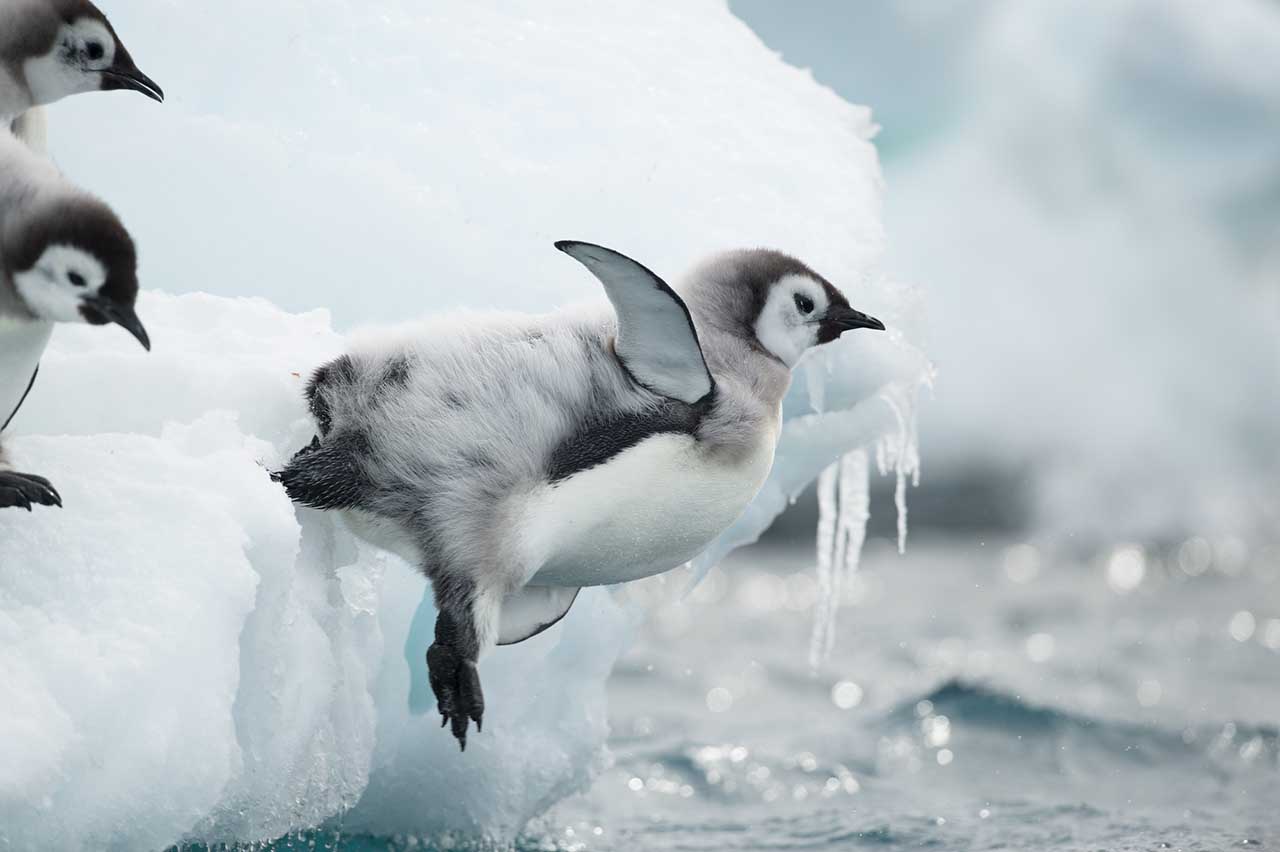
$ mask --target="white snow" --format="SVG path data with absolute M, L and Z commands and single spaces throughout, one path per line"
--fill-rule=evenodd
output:
M 172 96 L 164 107 L 126 96 L 74 98 L 52 109 L 51 144 L 64 169 L 115 203 L 140 244 L 150 355 L 116 329 L 60 328 L 6 446 L 20 467 L 52 477 L 66 507 L 0 517 L 0 849 L 156 849 L 181 840 L 254 841 L 335 819 L 348 831 L 512 838 L 529 819 L 590 781 L 607 733 L 604 682 L 632 623 L 605 589 L 585 591 L 562 624 L 526 643 L 494 652 L 481 664 L 488 702 L 485 727 L 461 755 L 434 713 L 422 658 L 435 620 L 426 583 L 397 559 L 358 543 L 328 515 L 294 508 L 266 475 L 313 434 L 300 394 L 309 370 L 341 350 L 346 328 L 466 306 L 542 310 L 598 292 L 549 243 L 563 237 L 611 243 L 673 278 L 701 255 L 726 247 L 766 243 L 798 254 L 844 288 L 856 306 L 886 320 L 890 334 L 858 333 L 817 355 L 784 404 L 787 421 L 771 480 L 744 516 L 701 560 L 705 565 L 761 532 L 801 488 L 841 455 L 892 443 L 896 469 L 911 471 L 902 423 L 928 366 L 918 348 L 918 297 L 881 275 L 880 181 L 869 116 L 782 63 L 719 3 L 462 2 L 424 7 L 408 0 L 195 4 L 117 0 L 109 11 L 137 60 Z

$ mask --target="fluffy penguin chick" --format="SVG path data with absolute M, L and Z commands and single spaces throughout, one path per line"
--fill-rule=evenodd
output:
M 105 204 L 68 183 L 49 162 L 8 133 L 0 129 L 0 433 L 8 425 L 33 386 L 40 359 L 56 322 L 121 325 L 149 350 L 149 337 L 133 309 L 138 289 L 135 248 L 128 232 Z M 11 471 L 0 456 L 0 508 L 17 507 L 31 509 L 32 504 L 61 505 L 60 497 L 46 478 Z
M 432 583 L 440 616 L 426 661 L 440 713 L 464 749 L 469 719 L 481 726 L 484 704 L 475 662 L 491 645 L 521 642 L 562 619 L 582 586 L 612 584 L 667 571 L 691 559 L 734 521 L 759 490 L 770 470 L 790 373 L 805 351 L 855 328 L 884 329 L 884 324 L 853 309 L 837 288 L 798 260 L 771 250 L 740 250 L 713 259 L 690 275 L 681 296 L 646 267 L 608 248 L 565 241 L 556 247 L 583 263 L 602 282 L 615 314 L 566 311 L 546 316 L 492 316 L 433 334 L 411 333 L 358 348 L 317 370 L 307 392 L 321 434 L 276 476 L 295 501 L 315 508 L 341 510 L 354 532 L 420 566 Z
M 159 101 L 163 100 L 163 92 L 157 84 L 140 71 L 104 14 L 90 0 L 0 0 L 0 126 L 8 127 L 30 108 L 54 102 L 70 95 L 91 91 L 133 90 Z

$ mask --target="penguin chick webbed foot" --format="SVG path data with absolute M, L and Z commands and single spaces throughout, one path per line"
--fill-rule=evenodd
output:
M 37 475 L 19 473 L 8 471 L 0 471 L 0 508 L 24 508 L 28 511 L 32 511 L 32 504 L 61 507 L 62 501 L 60 496 L 49 480 Z
M 437 642 L 428 649 L 427 660 L 431 687 L 437 698 L 438 708 L 442 718 L 441 726 L 448 724 L 461 749 L 465 752 L 467 731 L 470 721 L 475 721 L 478 733 L 482 728 L 484 701 L 477 667 L 474 661 L 463 659 L 451 648 Z
M 426 655 L 430 684 L 436 697 L 443 724 L 449 724 L 461 750 L 465 751 L 467 730 L 470 722 L 475 722 L 478 733 L 483 728 L 484 699 L 477 664 L 482 644 L 475 619 L 473 595 L 465 590 L 466 584 L 437 577 L 435 584 L 439 612 L 436 624 L 436 636 Z

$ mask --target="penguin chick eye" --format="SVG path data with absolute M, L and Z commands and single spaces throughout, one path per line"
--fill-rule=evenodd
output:
M 77 288 L 87 288 L 87 281 L 82 275 L 77 272 L 71 271 L 68 276 L 70 283 Z
M 812 313 L 815 309 L 815 305 L 812 299 L 802 294 L 797 293 L 794 297 L 795 304 L 800 313 L 807 315 Z
M 87 55 L 90 60 L 97 60 L 102 59 L 105 54 L 105 50 L 102 44 L 96 41 L 94 42 L 89 42 L 86 48 Z

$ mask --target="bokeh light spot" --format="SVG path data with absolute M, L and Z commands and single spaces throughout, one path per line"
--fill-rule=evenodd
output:
M 831 692 L 831 699 L 836 706 L 841 709 L 850 709 L 859 705 L 863 698 L 863 690 L 858 684 L 851 681 L 840 681 L 833 686 Z
M 1228 627 L 1230 635 L 1238 642 L 1246 642 L 1253 636 L 1256 630 L 1256 619 L 1251 612 L 1243 610 L 1234 614 L 1230 620 Z
M 1010 581 L 1019 584 L 1027 584 L 1036 579 L 1040 571 L 1040 553 L 1033 545 L 1024 543 L 1011 546 L 1005 550 L 1003 558 L 1003 567 L 1006 575 Z
M 1107 568 L 1107 580 L 1113 590 L 1122 594 L 1131 591 L 1141 584 L 1146 572 L 1146 558 L 1143 549 L 1136 545 L 1125 545 L 1116 548 L 1109 557 Z
M 714 713 L 720 713 L 728 711 L 732 707 L 734 700 L 733 694 L 727 689 L 723 687 L 715 687 L 708 691 L 706 698 L 706 704 L 709 710 Z

